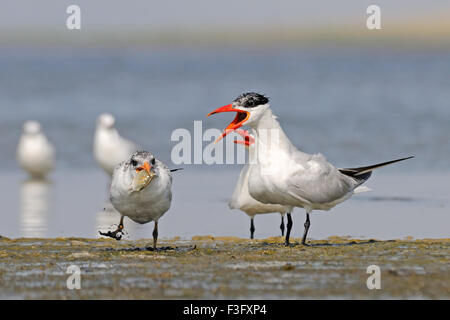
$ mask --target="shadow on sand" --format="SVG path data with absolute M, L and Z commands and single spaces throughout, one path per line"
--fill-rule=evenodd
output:
M 331 243 L 331 242 L 307 244 L 302 244 L 299 242 L 290 243 L 288 247 L 298 247 L 296 246 L 303 247 L 340 247 L 344 246 L 363 245 L 370 244 L 378 242 L 382 242 L 377 240 L 371 239 L 370 239 L 366 241 L 351 241 L 347 243 Z M 285 244 L 277 243 L 271 243 L 263 242 L 264 247 L 265 246 L 271 246 L 286 247 Z M 382 241 L 385 242 L 390 242 L 394 240 L 388 240 L 386 241 Z
M 150 251 L 160 252 L 171 251 L 182 253 L 188 252 L 192 251 L 196 249 L 196 245 L 192 246 L 174 247 L 169 246 L 157 247 L 155 250 L 152 246 L 144 247 L 139 247 L 117 248 L 109 248 L 99 249 L 98 251 L 128 252 Z

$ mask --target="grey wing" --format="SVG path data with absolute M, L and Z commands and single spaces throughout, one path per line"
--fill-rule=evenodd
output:
M 290 177 L 288 183 L 290 193 L 296 195 L 310 203 L 321 204 L 331 203 L 346 196 L 350 193 L 357 187 L 358 183 L 353 179 L 340 173 L 338 169 L 328 162 L 322 154 L 310 155 L 306 159 L 303 153 L 301 159 L 296 171 Z

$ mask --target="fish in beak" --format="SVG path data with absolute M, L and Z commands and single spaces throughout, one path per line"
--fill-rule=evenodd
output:
M 151 168 L 152 168 L 148 162 L 145 162 L 143 166 L 136 168 L 136 170 L 137 174 L 135 176 L 133 180 L 132 185 L 134 191 L 140 191 L 149 185 L 155 175 L 151 170 Z
M 247 121 L 250 116 L 249 112 L 233 108 L 233 104 L 229 104 L 219 108 L 213 111 L 206 116 L 210 117 L 209 116 L 217 113 L 228 112 L 237 112 L 236 116 L 232 122 L 226 127 L 224 131 L 220 137 L 216 139 L 215 143 L 219 141 L 223 138 L 229 133 L 241 127 Z

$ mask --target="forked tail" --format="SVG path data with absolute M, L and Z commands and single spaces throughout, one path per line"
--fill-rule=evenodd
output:
M 391 164 L 409 159 L 414 158 L 414 156 L 410 156 L 410 157 L 403 158 L 386 162 L 381 163 L 369 166 L 353 168 L 348 168 L 338 169 L 341 173 L 359 180 L 365 181 L 366 180 L 370 177 L 372 171 L 378 168 L 386 166 Z

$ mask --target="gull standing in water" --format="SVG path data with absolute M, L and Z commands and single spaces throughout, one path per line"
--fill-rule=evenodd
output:
M 361 186 L 371 175 L 373 170 L 390 164 L 412 158 L 408 157 L 363 167 L 339 169 L 329 163 L 322 154 L 310 154 L 300 151 L 290 142 L 270 108 L 269 99 L 263 95 L 251 92 L 242 94 L 230 104 L 217 109 L 208 115 L 224 112 L 237 112 L 236 116 L 226 129 L 219 139 L 224 137 L 230 132 L 239 128 L 244 124 L 248 125 L 255 131 L 257 164 L 250 166 L 249 173 L 248 187 L 250 195 L 255 199 L 263 203 L 284 205 L 304 208 L 306 212 L 306 218 L 302 240 L 302 244 L 305 245 L 308 231 L 310 226 L 310 213 L 314 210 L 328 210 L 351 197 L 354 193 L 365 190 Z M 289 240 L 286 236 L 286 244 L 289 245 Z
M 154 221 L 153 240 L 153 249 L 156 249 L 158 234 L 158 220 L 169 210 L 172 197 L 171 189 L 172 181 L 171 170 L 147 151 L 136 151 L 128 160 L 117 165 L 113 173 L 110 191 L 110 199 L 113 206 L 121 215 L 119 226 L 115 231 L 104 233 L 100 232 L 101 235 L 108 236 L 120 240 L 123 228 L 123 220 L 125 216 L 138 223 L 143 224 Z
M 47 174 L 55 167 L 55 151 L 53 145 L 48 140 L 46 136 L 42 131 L 41 126 L 38 121 L 27 121 L 23 126 L 23 132 L 17 148 L 17 160 L 20 166 L 34 179 L 44 179 Z
M 251 197 L 248 191 L 248 182 L 251 164 L 247 163 L 241 171 L 235 188 L 228 205 L 230 209 L 238 209 L 246 213 L 251 218 L 250 231 L 250 239 L 254 239 L 254 230 L 255 232 L 254 219 L 255 215 L 260 214 L 265 214 L 277 212 L 281 213 L 281 223 L 280 228 L 283 237 L 284 235 L 284 216 L 287 212 L 287 217 L 288 221 L 287 226 L 287 234 L 290 234 L 292 226 L 291 212 L 293 208 L 289 206 L 284 206 L 276 204 L 265 204 L 258 201 Z M 249 162 L 253 161 L 255 150 L 254 143 L 255 145 L 255 139 L 251 134 L 244 130 L 238 130 L 235 131 L 245 139 L 241 140 L 233 141 L 237 144 L 243 144 L 249 151 Z
M 137 145 L 130 141 L 122 137 L 114 126 L 115 122 L 115 118 L 110 114 L 105 113 L 100 115 L 97 120 L 97 125 L 94 140 L 93 149 L 95 158 L 101 168 L 112 177 L 115 166 L 121 162 L 130 158 L 131 154 L 138 150 Z

